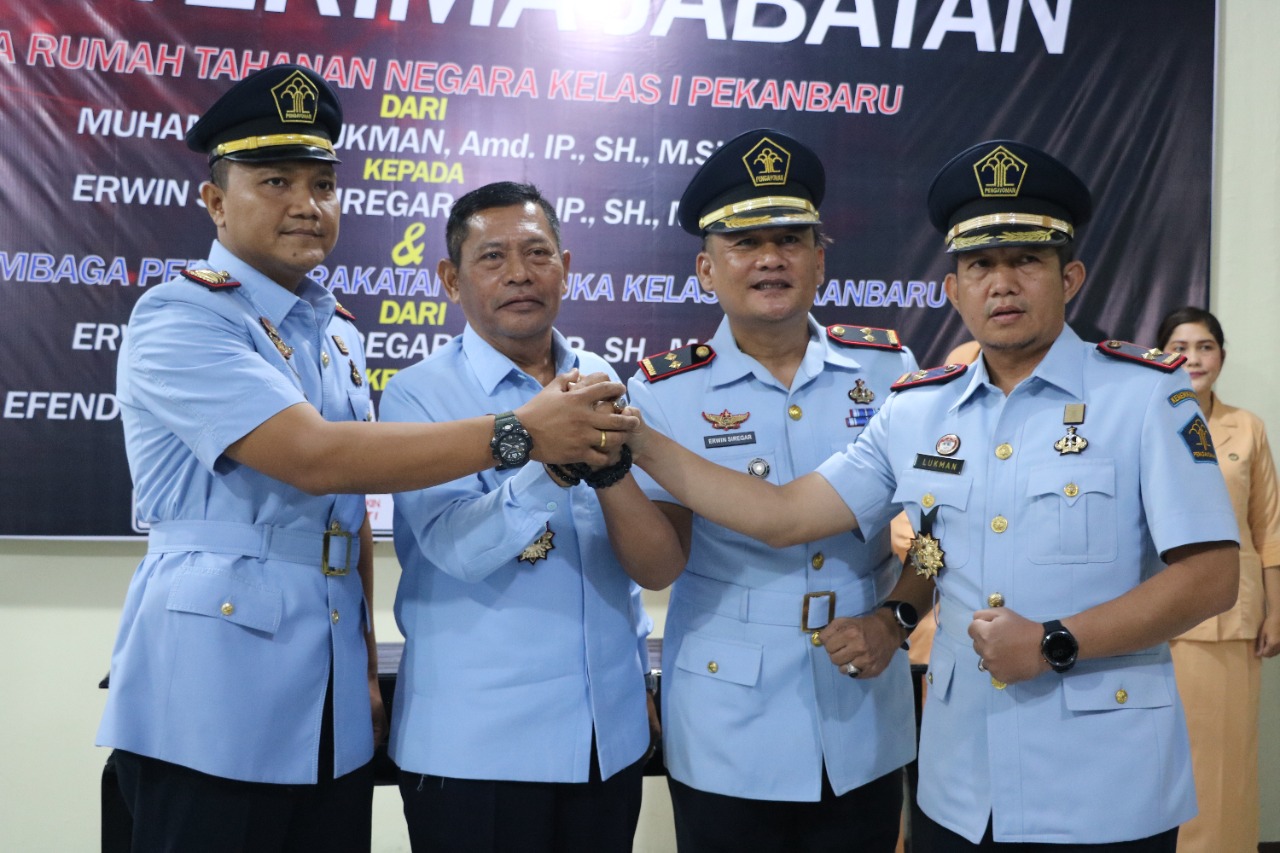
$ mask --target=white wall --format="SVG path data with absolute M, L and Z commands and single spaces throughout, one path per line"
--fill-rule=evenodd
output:
M 105 696 L 96 685 L 107 669 L 120 606 L 131 573 L 143 550 L 139 543 L 0 542 L 0 748 L 0 849 L 30 853 L 96 850 L 98 845 L 98 784 L 105 752 L 91 746 Z M 1280 443 L 1280 385 L 1274 366 L 1274 331 L 1280 323 L 1280 290 L 1274 281 L 1280 266 L 1280 97 L 1280 63 L 1275 59 L 1280 38 L 1280 4 L 1272 0 L 1222 0 L 1221 67 L 1213 232 L 1212 307 L 1227 329 L 1230 358 L 1219 387 L 1223 398 L 1254 411 L 1265 419 L 1273 442 Z M 1264 668 L 1262 803 L 1280 803 L 1280 662 Z M 646 806 L 635 848 L 646 853 L 674 850 L 665 790 L 659 781 L 646 787 Z M 377 796 L 375 852 L 408 851 L 394 789 L 386 788 Z M 389 545 L 378 545 L 378 588 L 374 607 L 382 639 L 395 639 L 390 609 L 399 570 Z M 1264 807 L 1261 839 L 1280 842 L 1280 811 Z M 657 619 L 666 614 L 663 596 L 650 597 Z M 1097 270 L 1094 282 L 1105 280 L 1105 271 Z

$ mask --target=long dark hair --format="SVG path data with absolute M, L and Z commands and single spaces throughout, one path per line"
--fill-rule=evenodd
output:
M 1225 349 L 1225 341 L 1222 326 L 1216 317 L 1208 311 L 1194 306 L 1186 306 L 1175 310 L 1164 317 L 1158 328 L 1157 343 L 1159 347 L 1163 348 L 1167 346 L 1174 331 L 1178 326 L 1188 323 L 1200 324 L 1206 327 L 1217 342 L 1220 348 Z

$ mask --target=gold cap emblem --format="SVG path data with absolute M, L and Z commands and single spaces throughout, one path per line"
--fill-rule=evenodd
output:
M 281 121 L 287 123 L 316 124 L 318 116 L 319 90 L 300 70 L 295 72 L 270 89 Z
M 742 160 L 747 170 L 753 185 L 757 187 L 779 186 L 787 183 L 788 174 L 792 156 L 789 151 L 766 136 L 764 137 L 743 156 Z
M 978 183 L 980 195 L 984 198 L 1008 198 L 1017 197 L 1023 180 L 1026 174 L 1027 163 L 1002 145 L 989 152 L 981 159 L 973 164 L 974 173 Z

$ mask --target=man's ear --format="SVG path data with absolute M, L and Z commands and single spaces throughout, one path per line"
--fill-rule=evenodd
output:
M 955 273 L 948 273 L 944 278 L 944 291 L 951 306 L 958 310 L 957 298 L 958 284 L 958 279 Z
M 1062 274 L 1064 285 L 1065 302 L 1069 302 L 1081 289 L 1087 276 L 1087 271 L 1084 263 L 1077 259 L 1070 262 L 1063 268 Z
M 437 274 L 448 297 L 455 304 L 459 303 L 460 293 L 458 281 L 457 268 L 447 257 L 439 261 L 437 267 Z
M 711 274 L 712 266 L 712 262 L 709 255 L 706 251 L 702 251 L 697 256 L 695 260 L 695 273 L 699 281 L 700 286 L 703 291 L 709 294 L 715 294 L 715 289 Z
M 200 187 L 200 193 L 203 203 L 218 230 L 224 227 L 226 218 L 224 205 L 225 197 L 224 191 L 211 181 L 204 181 Z

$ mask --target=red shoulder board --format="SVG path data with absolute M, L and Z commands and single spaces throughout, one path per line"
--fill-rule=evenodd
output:
M 715 353 L 708 344 L 691 344 L 684 347 L 644 358 L 638 363 L 648 382 L 655 382 L 670 376 L 707 365 L 714 359 Z
M 921 386 L 929 384 L 942 384 L 950 381 L 964 374 L 970 365 L 964 364 L 948 364 L 942 366 L 909 372 L 900 377 L 891 387 L 890 391 L 897 391 Z
M 1186 360 L 1185 355 L 1164 352 L 1156 348 L 1149 349 L 1134 343 L 1116 340 L 1108 340 L 1099 343 L 1097 347 L 1099 351 L 1109 356 L 1135 362 L 1167 372 L 1172 372 L 1179 368 Z
M 355 315 L 343 307 L 340 303 L 336 303 L 336 313 L 350 321 L 354 322 L 356 319 Z
M 240 283 L 231 279 L 228 272 L 219 272 L 209 269 L 186 269 L 180 274 L 189 280 L 201 285 L 212 291 L 228 290 L 240 287 Z
M 870 327 L 851 327 L 837 324 L 828 326 L 826 330 L 829 338 L 842 345 L 879 348 L 893 350 L 902 350 L 902 345 L 895 330 Z

